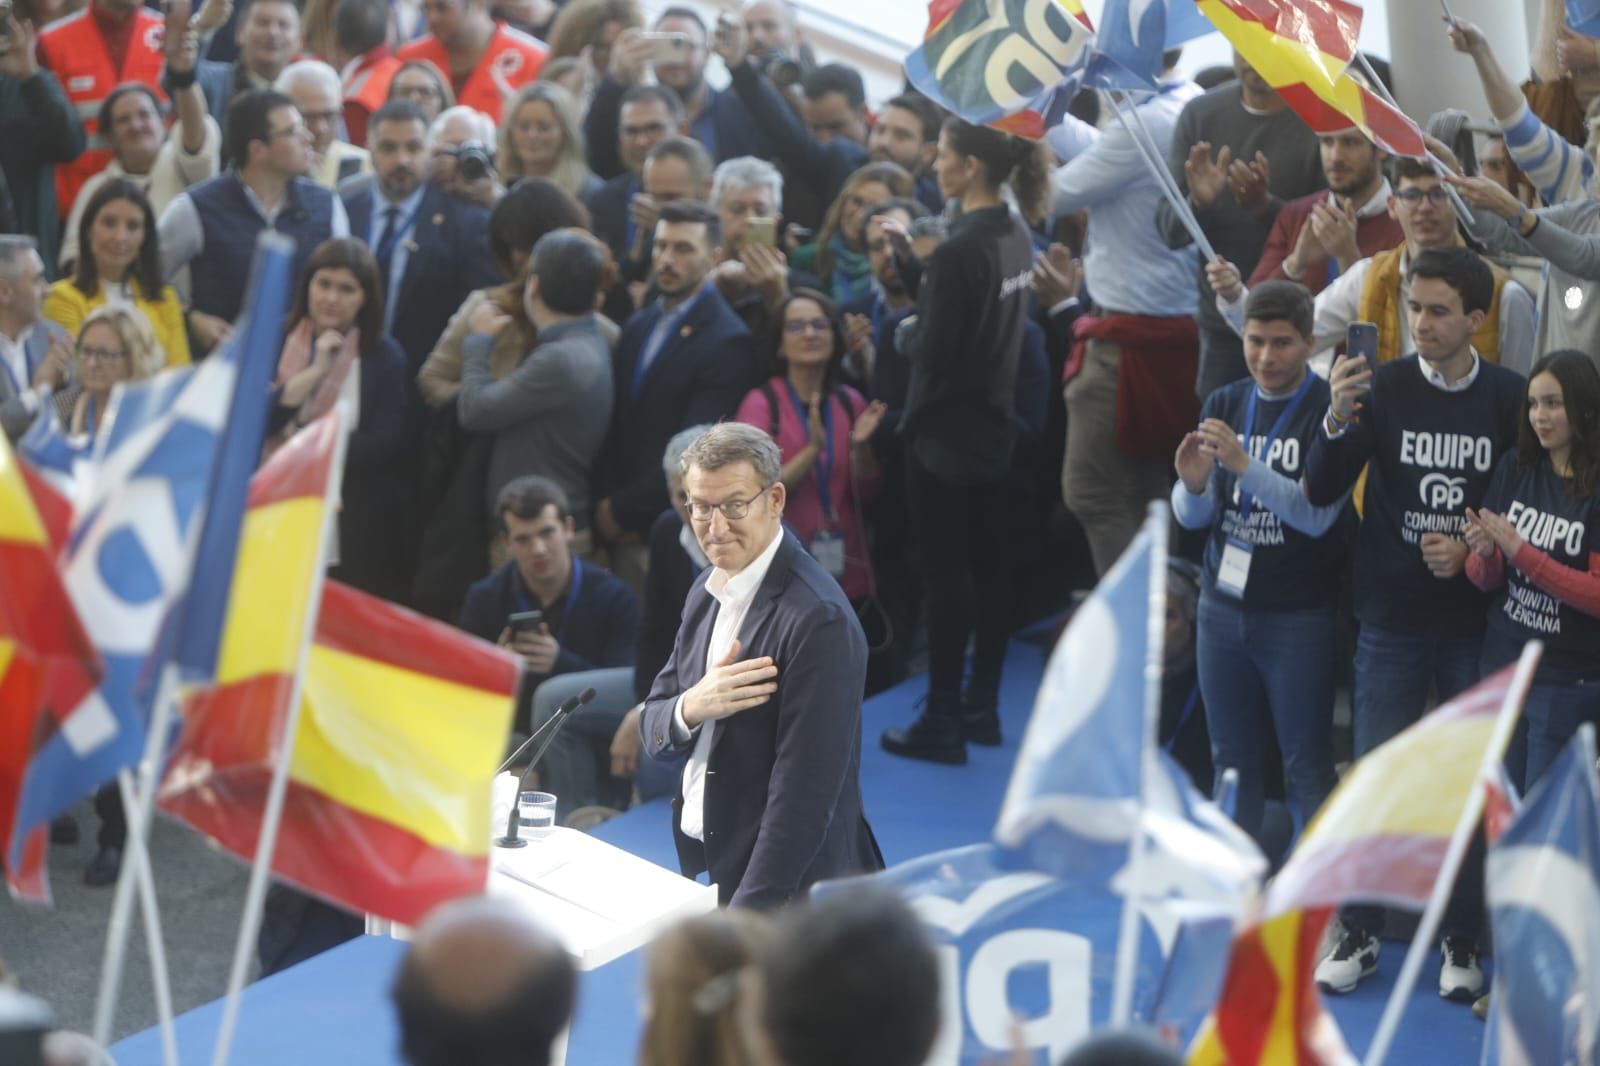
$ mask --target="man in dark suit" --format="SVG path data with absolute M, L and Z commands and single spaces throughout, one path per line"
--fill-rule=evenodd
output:
M 345 203 L 352 234 L 372 247 L 385 288 L 385 326 L 406 353 L 408 372 L 408 409 L 414 426 L 420 424 L 422 405 L 414 377 L 448 322 L 471 291 L 498 283 L 487 243 L 488 211 L 424 181 L 428 154 L 426 121 L 418 108 L 408 101 L 396 100 L 377 110 L 369 126 L 369 142 L 376 179 L 375 186 L 346 195 Z
M 611 550 L 611 569 L 636 588 L 642 585 L 644 544 L 651 525 L 668 504 L 660 469 L 661 454 L 672 435 L 689 426 L 731 417 L 744 395 L 761 377 L 750 332 L 707 279 L 719 245 L 718 216 L 702 203 L 680 200 L 661 205 L 654 240 L 653 263 L 659 298 L 630 317 L 624 325 L 614 356 L 616 400 L 595 498 L 594 523 L 598 536 Z
M 11 441 L 20 437 L 32 422 L 40 407 L 38 387 L 45 384 L 59 390 L 68 384 L 71 374 L 71 340 L 60 326 L 39 316 L 44 295 L 48 288 L 43 263 L 32 236 L 0 235 L 0 427 Z
M 681 459 L 692 529 L 712 567 L 691 586 L 673 653 L 652 686 L 641 721 L 645 747 L 653 759 L 686 759 L 673 828 L 684 875 L 708 871 L 722 902 L 760 908 L 781 907 L 819 880 L 883 868 L 882 856 L 865 817 L 860 792 L 861 711 L 867 656 L 864 633 L 839 585 L 782 526 L 785 493 L 777 444 L 761 429 L 740 423 L 721 423 L 698 438 Z

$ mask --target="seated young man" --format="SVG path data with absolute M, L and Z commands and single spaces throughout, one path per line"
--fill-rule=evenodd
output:
M 570 546 L 576 532 L 567 497 L 560 487 L 547 478 L 531 475 L 508 482 L 498 497 L 496 510 L 502 524 L 510 561 L 469 588 L 458 620 L 458 627 L 509 648 L 522 657 L 526 665 L 515 728 L 526 732 L 533 726 L 531 711 L 535 690 L 551 676 L 633 664 L 639 611 L 633 594 L 611 573 L 574 555 Z

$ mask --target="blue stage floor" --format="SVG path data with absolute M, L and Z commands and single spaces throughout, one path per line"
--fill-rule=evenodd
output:
M 1031 643 L 1016 641 L 1009 654 L 1001 703 L 1007 742 L 997 750 L 972 746 L 967 767 L 950 767 L 904 761 L 886 756 L 876 742 L 881 729 L 909 721 L 924 681 L 911 682 L 869 701 L 865 709 L 862 779 L 868 813 L 889 865 L 929 853 L 987 839 L 1004 791 L 1043 668 L 1043 652 Z M 395 1028 L 386 992 L 405 945 L 388 939 L 364 937 L 248 988 L 231 1061 L 252 1066 L 398 1066 Z M 566 1061 L 576 1066 L 619 1066 L 634 1061 L 638 1035 L 642 953 L 637 952 L 582 977 L 577 1016 Z M 1470 1066 L 1480 1060 L 1483 1027 L 1464 1006 L 1445 1002 L 1436 995 L 1437 963 L 1426 966 L 1390 1056 L 1391 1063 Z M 1379 976 L 1329 1005 L 1358 1057 L 1369 1042 L 1406 945 L 1385 942 Z M 635 809 L 598 829 L 596 835 L 661 865 L 675 869 L 667 803 L 660 801 Z M 208 1063 L 220 1015 L 220 1001 L 183 1014 L 177 1022 L 182 1059 Z M 116 1044 L 111 1050 L 120 1066 L 158 1066 L 161 1062 L 159 1034 L 151 1029 Z

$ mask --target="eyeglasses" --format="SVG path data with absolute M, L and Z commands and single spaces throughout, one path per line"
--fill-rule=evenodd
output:
M 78 356 L 86 362 L 100 362 L 113 363 L 128 358 L 128 354 L 124 351 L 84 346 L 78 349 Z
M 701 501 L 690 501 L 688 505 L 691 518 L 698 523 L 710 522 L 715 511 L 721 511 L 725 518 L 731 521 L 736 521 L 746 517 L 751 506 L 758 500 L 764 498 L 767 491 L 775 483 L 769 483 L 762 487 L 757 495 L 749 499 L 731 499 L 718 504 L 713 504 Z
M 337 122 L 343 114 L 340 110 L 327 110 L 325 111 L 302 111 L 302 118 L 307 123 L 317 122 L 322 123 L 330 123 Z
M 831 329 L 831 322 L 825 318 L 813 318 L 815 319 L 795 320 L 784 321 L 784 333 L 791 335 L 799 335 L 809 331 L 820 333 L 828 333 Z
M 287 128 L 269 133 L 269 139 L 288 138 L 301 138 L 310 134 L 307 126 L 302 122 L 297 122 Z
M 668 132 L 669 128 L 666 123 L 657 122 L 639 125 L 623 125 L 620 130 L 623 137 L 632 139 L 650 136 L 659 136 Z
M 403 85 L 395 88 L 394 95 L 409 99 L 421 99 L 442 98 L 443 94 L 441 89 L 437 85 L 429 84 L 417 84 L 415 85 Z
M 1449 201 L 1449 191 L 1445 186 L 1439 185 L 1425 190 L 1418 188 L 1412 187 L 1396 191 L 1394 195 L 1399 199 L 1409 204 L 1414 205 L 1426 198 L 1435 205 L 1440 205 Z

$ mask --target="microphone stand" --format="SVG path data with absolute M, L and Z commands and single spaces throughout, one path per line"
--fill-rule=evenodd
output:
M 546 724 L 529 737 L 502 767 L 508 766 L 539 737 L 545 737 L 519 778 L 508 820 L 505 835 L 494 840 L 495 846 L 510 849 L 525 847 L 528 842 L 520 837 L 520 797 L 529 776 L 553 742 L 565 721 L 580 708 L 594 699 L 596 695 L 595 689 L 591 687 L 561 705 Z

